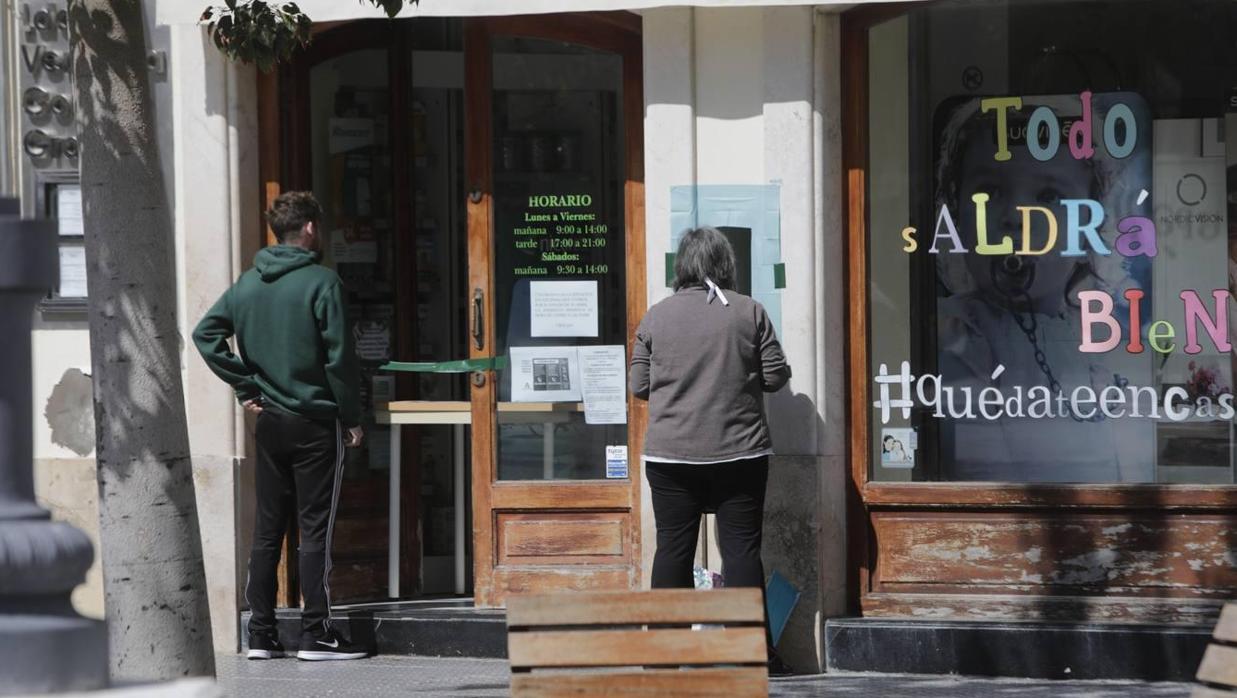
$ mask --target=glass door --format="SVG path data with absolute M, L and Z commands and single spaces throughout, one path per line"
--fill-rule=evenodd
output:
M 399 129 L 392 129 L 393 118 L 403 113 L 404 92 L 395 89 L 397 27 L 360 21 L 325 32 L 292 64 L 286 90 L 296 106 L 283 114 L 289 136 L 284 180 L 291 189 L 310 190 L 323 207 L 321 263 L 337 271 L 346 290 L 349 317 L 362 369 L 360 388 L 366 437 L 361 447 L 346 449 L 333 535 L 331 580 L 332 601 L 338 603 L 385 599 L 388 570 L 388 487 L 391 464 L 387 427 L 374 423 L 372 405 L 393 399 L 396 379 L 378 367 L 397 357 L 400 349 L 400 313 L 408 295 L 400 288 L 409 235 L 406 212 L 401 203 L 405 186 L 396 171 Z M 290 543 L 286 559 L 288 602 L 294 605 L 295 545 Z M 416 556 L 403 557 L 415 568 Z
M 472 358 L 491 360 L 490 369 L 474 374 L 472 383 L 474 547 L 475 597 L 479 605 L 498 605 L 513 591 L 632 587 L 639 583 L 638 458 L 640 416 L 626 398 L 626 364 L 632 332 L 645 307 L 639 18 L 620 13 L 476 20 L 466 24 L 466 64 L 470 321 Z

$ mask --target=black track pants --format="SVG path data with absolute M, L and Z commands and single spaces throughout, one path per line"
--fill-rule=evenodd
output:
M 331 564 L 330 546 L 342 475 L 343 444 L 339 423 L 317 421 L 293 415 L 268 407 L 257 417 L 255 478 L 257 506 L 254 537 L 245 596 L 252 612 L 249 632 L 273 631 L 275 626 L 276 573 L 287 523 L 295 507 L 300 535 L 298 552 L 300 585 L 303 601 L 302 634 L 315 637 L 324 634 L 330 611 L 329 577 Z

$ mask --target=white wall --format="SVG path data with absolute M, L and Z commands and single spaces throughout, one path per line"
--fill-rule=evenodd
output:
M 172 26 L 172 51 L 169 60 L 177 85 L 170 123 L 178 166 L 170 183 L 179 203 L 176 209 L 180 333 L 184 339 L 182 361 L 189 432 L 215 647 L 218 651 L 233 652 L 239 648 L 239 608 L 243 597 L 244 565 L 250 535 L 244 504 L 251 477 L 245 457 L 248 427 L 229 387 L 210 372 L 189 339 L 198 320 L 235 279 L 260 239 L 257 160 L 256 74 L 253 68 L 233 65 L 204 40 L 203 30 L 195 26 Z
M 93 408 L 89 386 L 81 388 L 82 377 L 75 381 L 67 372 L 78 371 L 89 377 L 91 366 L 88 333 L 82 322 L 51 322 L 42 320 L 36 311 L 35 329 L 32 335 L 34 393 L 33 397 L 35 478 L 36 497 L 41 505 L 50 510 L 55 518 L 78 527 L 89 535 L 95 547 L 95 558 L 84 583 L 73 592 L 72 601 L 79 613 L 96 618 L 103 618 L 102 579 L 98 543 L 98 517 L 93 438 Z
M 667 296 L 662 261 L 670 248 L 670 187 L 695 184 L 780 185 L 780 230 L 788 287 L 782 291 L 782 341 L 794 374 L 788 389 L 768 399 L 776 456 L 771 462 L 763 555 L 767 573 L 778 570 L 804 592 L 779 648 L 790 663 L 803 671 L 821 667 L 823 618 L 843 612 L 845 439 L 843 432 L 843 313 L 838 46 L 838 20 L 804 7 L 676 8 L 644 10 L 647 293 L 651 304 Z M 646 484 L 643 491 L 642 546 L 646 577 L 655 547 L 655 528 Z M 721 567 L 714 548 L 706 557 L 710 568 Z

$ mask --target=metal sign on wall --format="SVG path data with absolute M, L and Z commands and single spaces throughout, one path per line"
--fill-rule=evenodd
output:
M 67 2 L 25 2 L 18 7 L 19 66 L 21 97 L 21 146 L 26 166 L 33 169 L 33 177 L 26 176 L 27 192 L 40 180 L 43 173 L 77 171 L 78 142 L 75 122 Z

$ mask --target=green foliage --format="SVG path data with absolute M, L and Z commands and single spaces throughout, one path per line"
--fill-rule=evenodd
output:
M 293 2 L 274 4 L 261 0 L 225 0 L 225 5 L 207 7 L 199 21 L 207 24 L 207 31 L 216 47 L 232 60 L 247 64 L 256 64 L 261 71 L 267 72 L 276 64 L 290 59 L 297 49 L 309 45 L 312 20 Z M 383 10 L 387 16 L 393 18 L 402 10 L 406 2 L 414 3 L 418 0 L 360 0 Z
M 311 20 L 295 3 L 283 3 L 274 7 L 263 0 L 244 2 L 227 0 L 224 7 L 208 7 L 199 20 L 207 23 L 207 31 L 216 47 L 232 60 L 255 64 L 265 73 L 278 62 L 288 60 L 295 50 L 309 44 Z
M 402 9 L 405 3 L 404 0 L 361 0 L 361 3 L 368 2 L 383 9 L 389 18 L 394 18 Z M 418 0 L 411 0 L 414 5 Z

